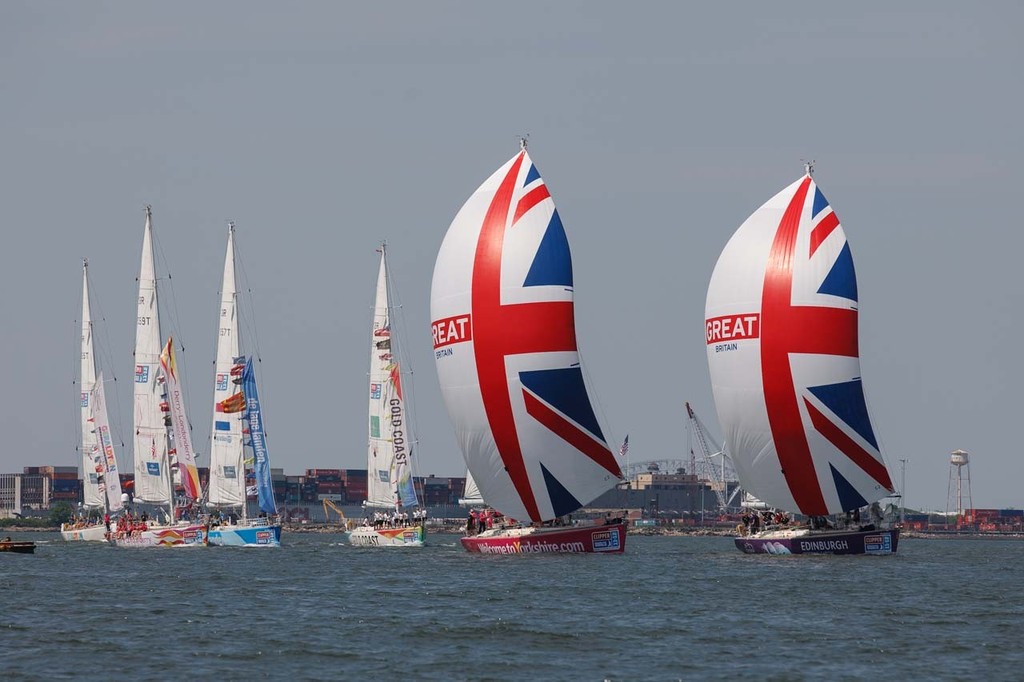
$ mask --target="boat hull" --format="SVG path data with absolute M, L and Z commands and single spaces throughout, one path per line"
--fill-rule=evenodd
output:
M 209 529 L 208 538 L 209 545 L 216 546 L 276 547 L 280 547 L 281 527 L 279 523 L 278 524 L 223 526 L 214 526 Z
M 625 526 L 622 522 L 598 526 L 540 528 L 517 528 L 487 531 L 479 535 L 461 537 L 461 543 L 466 550 L 472 553 L 497 554 L 546 553 L 624 553 L 626 534 Z
M 426 532 L 424 526 L 414 526 L 394 528 L 376 528 L 368 526 L 360 526 L 347 533 L 349 544 L 356 546 L 373 547 L 421 547 L 425 544 Z
M 96 525 L 80 528 L 73 528 L 63 524 L 60 532 L 61 536 L 64 541 L 107 542 L 107 530 L 105 524 L 101 523 Z
M 800 533 L 771 532 L 748 536 L 734 538 L 736 547 L 745 553 L 752 554 L 769 554 L 784 555 L 788 554 L 887 555 L 896 553 L 899 539 L 899 528 L 885 530 L 804 532 Z
M 34 553 L 35 549 L 35 543 L 28 541 L 6 541 L 4 542 L 0 542 L 0 552 L 23 553 L 23 554 Z
M 114 532 L 109 539 L 110 544 L 120 547 L 191 547 L 208 546 L 208 527 L 204 524 L 190 524 L 167 527 L 156 527 L 141 531 L 137 531 L 127 535 Z

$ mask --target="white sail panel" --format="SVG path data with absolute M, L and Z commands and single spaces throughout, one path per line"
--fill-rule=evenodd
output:
M 861 379 L 857 335 L 858 312 L 856 278 L 849 246 L 839 220 L 809 174 L 770 199 L 743 223 L 723 250 L 710 281 L 706 305 L 706 336 L 708 360 L 717 411 L 741 485 L 769 505 L 810 515 L 823 515 L 858 508 L 892 493 L 893 487 L 868 416 Z
M 91 509 L 103 507 L 103 489 L 100 479 L 102 472 L 100 465 L 100 454 L 93 415 L 92 395 L 96 382 L 96 371 L 93 344 L 91 313 L 89 300 L 88 263 L 83 261 L 80 379 L 81 436 L 80 447 L 82 466 L 83 492 L 83 506 Z
M 431 303 L 436 364 L 445 403 L 470 472 L 486 502 L 514 519 L 540 521 L 568 514 L 613 486 L 621 477 L 619 466 L 606 442 L 586 391 L 575 339 L 572 267 L 567 238 L 545 183 L 524 148 L 479 187 L 454 218 L 438 254 L 433 277 Z
M 238 364 L 240 343 L 235 274 L 234 225 L 229 225 L 228 240 L 223 273 L 215 370 L 213 411 L 211 437 L 211 456 L 208 493 L 209 502 L 218 506 L 233 507 L 244 506 L 246 499 L 242 425 L 239 413 L 226 413 L 222 403 L 238 390 L 241 379 L 241 372 L 232 370 Z
M 368 476 L 367 507 L 412 507 L 418 504 L 412 480 L 411 456 L 413 443 L 403 390 L 396 337 L 393 333 L 389 297 L 386 246 L 382 246 L 375 296 L 374 312 L 370 343 L 368 450 L 367 458 Z
M 162 391 L 157 381 L 162 346 L 161 342 L 152 236 L 151 212 L 147 207 L 147 212 L 139 277 L 134 377 L 134 434 L 133 443 L 135 483 L 134 496 L 137 501 L 155 504 L 171 504 L 170 477 L 167 470 L 167 440 L 163 414 L 160 407 Z

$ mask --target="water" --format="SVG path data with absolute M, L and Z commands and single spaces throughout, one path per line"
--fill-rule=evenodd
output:
M 281 550 L 219 548 L 134 550 L 61 542 L 55 534 L 25 534 L 15 538 L 44 541 L 33 555 L 0 554 L 0 669 L 12 679 L 241 679 L 264 678 L 375 680 L 672 680 L 759 678 L 772 680 L 913 679 L 1019 679 L 1024 660 L 1019 628 L 1024 621 L 1024 541 L 981 539 L 903 539 L 897 557 L 746 556 L 725 537 L 630 537 L 622 556 L 568 555 L 485 556 L 465 554 L 454 535 L 430 535 L 422 550 L 352 548 L 337 535 L 286 534 Z

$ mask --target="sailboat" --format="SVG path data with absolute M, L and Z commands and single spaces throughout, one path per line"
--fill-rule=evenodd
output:
M 850 248 L 839 220 L 812 176 L 812 167 L 808 164 L 805 175 L 770 199 L 742 224 L 725 247 L 711 277 L 706 304 L 706 336 L 708 363 L 718 415 L 741 487 L 773 510 L 807 515 L 808 524 L 786 523 L 786 513 L 754 512 L 751 526 L 734 543 L 745 553 L 893 554 L 897 549 L 899 529 L 887 525 L 876 501 L 892 494 L 894 488 L 867 410 L 859 363 L 857 283 Z
M 397 331 L 391 305 L 386 243 L 377 251 L 381 254 L 377 280 L 370 347 L 367 471 L 368 475 L 367 498 L 364 503 L 364 523 L 347 532 L 350 544 L 359 546 L 422 547 L 426 540 L 425 514 L 421 512 L 414 484 L 412 461 L 413 440 L 408 415 L 408 400 L 403 390 Z
M 80 386 L 81 430 L 80 450 L 83 469 L 83 508 L 89 512 L 98 513 L 103 517 L 121 510 L 121 491 L 119 477 L 107 413 L 102 373 L 97 375 L 89 294 L 88 261 L 83 259 L 82 310 Z M 61 537 L 66 541 L 106 541 L 107 526 L 101 517 L 97 522 L 89 522 L 83 519 L 61 524 Z
M 110 543 L 120 546 L 183 546 L 207 544 L 207 529 L 205 523 L 178 521 L 175 506 L 175 489 L 170 457 L 176 455 L 180 476 L 188 496 L 194 499 L 199 496 L 198 478 L 193 457 L 172 340 L 162 347 L 153 249 L 152 212 L 147 205 L 142 254 L 139 277 L 134 379 L 134 502 L 167 508 L 166 516 L 161 523 L 141 522 L 141 518 L 129 526 L 111 532 Z M 173 430 L 176 453 L 170 453 L 168 426 Z
M 269 458 L 263 430 L 263 421 L 252 358 L 238 355 L 240 346 L 238 298 L 235 277 L 235 225 L 229 222 L 227 248 L 223 275 L 215 372 L 210 471 L 207 499 L 208 506 L 217 510 L 217 519 L 210 525 L 209 545 L 254 546 L 280 546 L 281 526 L 272 489 Z M 248 515 L 245 449 L 247 445 L 252 451 L 260 516 L 252 517 Z
M 592 552 L 617 553 L 625 550 L 626 529 L 620 518 L 573 522 L 567 517 L 623 479 L 621 469 L 603 434 L 588 396 L 578 353 L 574 320 L 572 263 L 567 239 L 554 203 L 522 140 L 520 152 L 497 170 L 469 198 L 454 219 L 439 250 L 431 289 L 431 314 L 435 360 L 444 400 L 469 472 L 492 511 L 483 531 L 460 539 L 466 551 L 503 554 L 533 552 Z

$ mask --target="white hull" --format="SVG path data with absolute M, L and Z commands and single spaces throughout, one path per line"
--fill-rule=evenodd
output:
M 413 526 L 394 528 L 376 528 L 368 526 L 360 526 L 347 533 L 350 545 L 368 547 L 423 547 L 426 534 L 423 526 Z
M 80 528 L 71 528 L 66 524 L 62 524 L 61 531 L 61 536 L 64 541 L 106 542 L 106 526 L 101 523 L 97 525 Z
M 181 524 L 173 526 L 153 526 L 144 531 L 136 531 L 129 533 L 122 533 L 114 532 L 109 539 L 110 544 L 120 547 L 206 547 L 208 542 L 208 530 L 206 524 Z

